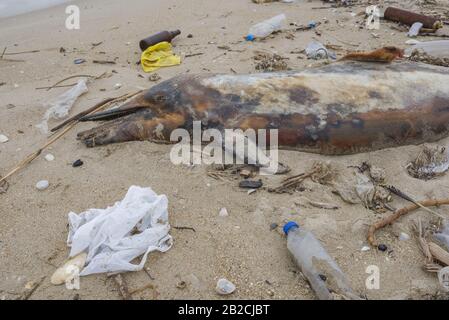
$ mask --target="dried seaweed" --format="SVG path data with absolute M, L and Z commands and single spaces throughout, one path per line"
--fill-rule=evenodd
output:
M 265 52 L 259 51 L 257 51 L 255 57 L 254 55 L 254 59 L 256 62 L 255 68 L 258 70 L 265 72 L 271 72 L 276 71 L 287 70 L 288 68 L 287 63 L 284 61 L 288 59 L 277 54 L 273 54 Z
M 408 173 L 415 178 L 422 179 L 426 180 L 434 178 L 445 173 L 449 168 L 449 154 L 444 146 L 438 146 L 434 147 L 430 146 L 424 146 L 422 150 L 418 155 L 415 160 L 408 164 L 407 167 Z

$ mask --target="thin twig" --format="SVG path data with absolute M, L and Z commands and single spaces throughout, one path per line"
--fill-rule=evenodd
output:
M 425 200 L 418 203 L 420 204 L 414 204 L 407 207 L 401 208 L 391 215 L 386 217 L 370 226 L 368 233 L 367 239 L 369 243 L 374 247 L 376 243 L 375 238 L 375 232 L 380 229 L 392 223 L 397 220 L 402 216 L 407 214 L 421 207 L 420 205 L 427 207 L 432 206 L 449 205 L 449 198 L 447 199 L 435 199 Z
M 10 53 L 4 53 L 4 55 L 17 55 L 22 54 L 37 53 L 41 51 L 39 50 L 33 50 L 29 51 L 16 52 Z
M 1 57 L 0 55 L 0 59 L 4 59 L 3 58 L 7 49 L 7 47 L 5 47 L 3 51 Z
M 175 226 L 172 228 L 179 230 L 190 230 L 194 232 L 196 232 L 196 230 L 192 227 Z
M 133 300 L 133 299 L 129 291 L 128 286 L 121 274 L 118 274 L 113 277 L 117 285 L 121 296 L 122 296 L 123 300 Z
M 388 190 L 392 193 L 404 199 L 417 205 L 424 210 L 430 213 L 434 214 L 440 218 L 444 219 L 445 217 L 438 213 L 430 209 L 423 206 L 418 202 L 409 196 L 404 193 L 400 190 L 393 186 L 385 185 L 382 184 L 381 186 L 386 189 Z
M 75 78 L 85 77 L 90 78 L 95 78 L 97 79 L 101 77 L 101 76 L 98 77 L 90 75 L 72 75 L 74 76 L 70 76 L 59 81 L 53 85 L 48 88 L 47 91 L 48 91 L 54 88 L 58 85 L 66 81 L 67 80 Z

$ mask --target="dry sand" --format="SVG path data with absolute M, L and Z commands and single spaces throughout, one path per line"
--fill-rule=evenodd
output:
M 120 299 L 114 281 L 102 274 L 81 278 L 81 290 L 76 292 L 50 285 L 49 276 L 67 258 L 67 215 L 70 211 L 81 212 L 89 208 L 104 208 L 123 198 L 130 185 L 149 186 L 157 192 L 168 196 L 170 225 L 193 227 L 197 231 L 171 229 L 175 244 L 169 252 L 151 254 L 146 266 L 152 278 L 143 271 L 124 275 L 130 287 L 135 288 L 151 283 L 155 287 L 134 295 L 135 299 L 221 298 L 214 291 L 216 280 L 224 277 L 235 283 L 237 290 L 230 299 L 314 299 L 313 294 L 288 254 L 285 239 L 280 229 L 270 231 L 270 224 L 294 220 L 315 233 L 347 274 L 356 290 L 370 299 L 421 298 L 438 290 L 437 277 L 422 270 L 424 259 L 414 238 L 402 243 L 396 238 L 399 230 L 411 234 L 410 221 L 419 217 L 429 221 L 429 214 L 419 211 L 380 231 L 378 241 L 389 245 L 390 254 L 374 250 L 362 253 L 368 225 L 387 214 L 376 214 L 360 205 L 349 205 L 330 192 L 332 188 L 311 182 L 306 183 L 306 192 L 278 195 L 262 190 L 250 195 L 238 188 L 236 182 L 222 182 L 208 177 L 204 166 L 192 168 L 173 165 L 169 159 L 170 147 L 146 142 L 133 142 L 88 149 L 75 139 L 77 132 L 92 127 L 88 122 L 79 125 L 26 168 L 11 178 L 8 193 L 0 195 L 0 298 L 13 299 L 22 293 L 27 282 L 47 277 L 30 299 L 72 299 L 77 293 L 81 299 Z M 34 88 L 50 85 L 70 75 L 83 74 L 97 75 L 115 70 L 112 77 L 96 81 L 89 85 L 89 92 L 78 101 L 71 114 L 79 112 L 106 98 L 149 87 L 153 84 L 135 63 L 139 58 L 138 40 L 160 30 L 181 28 L 182 34 L 173 42 L 175 52 L 181 55 L 204 53 L 183 59 L 181 66 L 158 70 L 163 80 L 187 72 L 194 72 L 243 73 L 256 72 L 253 59 L 254 49 L 275 52 L 287 57 L 289 68 L 300 69 L 311 64 L 302 54 L 294 53 L 303 49 L 312 38 L 327 44 L 338 45 L 347 50 L 376 48 L 386 45 L 405 46 L 406 34 L 393 29 L 391 23 L 383 23 L 377 37 L 354 23 L 364 19 L 350 14 L 364 12 L 365 5 L 335 9 L 311 9 L 325 5 L 319 1 L 290 4 L 276 3 L 257 5 L 248 0 L 213 1 L 209 0 L 137 0 L 124 2 L 116 0 L 74 1 L 81 7 L 81 31 L 67 31 L 64 26 L 64 5 L 0 21 L 0 49 L 7 45 L 9 52 L 36 50 L 41 52 L 4 57 L 26 60 L 22 62 L 0 61 L 0 82 L 7 82 L 0 89 L 0 133 L 8 136 L 11 141 L 0 145 L 0 173 L 4 174 L 47 140 L 35 127 L 46 110 L 45 104 L 66 90 L 62 88 L 47 91 Z M 282 150 L 280 157 L 296 174 L 308 169 L 315 160 L 330 161 L 342 175 L 349 174 L 348 166 L 368 161 L 387 170 L 388 182 L 420 199 L 431 197 L 446 197 L 449 190 L 449 175 L 428 181 L 417 180 L 407 174 L 405 166 L 422 147 L 408 146 L 349 156 L 331 157 Z M 309 31 L 279 34 L 262 42 L 247 43 L 242 40 L 251 24 L 283 12 L 287 14 L 289 22 L 304 24 L 311 20 L 330 22 L 320 26 L 321 36 Z M 366 290 L 366 267 L 370 265 L 380 266 L 380 290 Z M 341 205 L 339 210 L 321 210 L 307 205 L 302 197 Z M 50 180 L 50 189 L 37 191 L 34 184 L 41 179 Z M 92 64 L 93 59 L 118 61 L 112 66 Z M 264 177 L 265 185 L 275 185 L 282 177 Z M 221 207 L 227 207 L 230 216 L 220 218 L 218 214 Z M 81 157 L 85 166 L 72 168 L 71 163 Z M 48 163 L 42 156 L 51 152 L 57 159 Z M 78 66 L 72 62 L 78 57 L 88 61 Z M 392 205 L 398 207 L 405 205 L 405 201 L 395 199 Z M 237 52 L 224 51 L 216 46 L 229 46 Z M 188 283 L 184 290 L 175 286 L 181 281 Z M 116 82 L 124 85 L 118 90 L 113 89 Z M 443 139 L 439 144 L 448 145 L 449 139 Z M 60 46 L 67 50 L 66 55 L 59 52 Z M 92 43 L 103 43 L 92 49 Z M 447 2 L 439 4 L 447 8 Z

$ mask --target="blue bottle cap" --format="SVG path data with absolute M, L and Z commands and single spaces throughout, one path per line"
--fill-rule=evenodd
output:
M 247 40 L 245 41 L 253 41 L 255 39 L 254 35 L 250 34 L 248 34 L 245 39 Z
M 296 222 L 292 221 L 291 221 L 287 223 L 286 223 L 283 228 L 284 233 L 287 235 L 290 230 L 290 229 L 294 227 L 299 228 L 299 226 Z

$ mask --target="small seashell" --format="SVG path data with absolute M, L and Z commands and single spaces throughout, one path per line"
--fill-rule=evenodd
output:
M 0 134 L 0 143 L 7 143 L 5 142 L 9 141 L 9 138 L 6 136 L 2 134 Z
M 407 233 L 401 232 L 398 238 L 401 241 L 406 241 L 410 239 L 410 237 Z
M 227 295 L 231 294 L 236 290 L 236 286 L 232 283 L 229 281 L 225 279 L 222 279 L 218 280 L 216 288 L 217 293 L 221 295 Z
M 36 185 L 36 188 L 41 191 L 47 189 L 49 186 L 49 182 L 46 180 L 41 180 L 43 181 L 39 181 Z
M 52 154 L 48 154 L 45 156 L 45 160 L 50 162 L 55 160 L 55 158 Z
M 370 247 L 368 246 L 363 246 L 361 249 L 362 252 L 365 252 L 370 250 Z
M 221 217 L 225 217 L 229 216 L 229 214 L 226 208 L 222 208 L 221 210 L 220 208 L 219 216 Z

